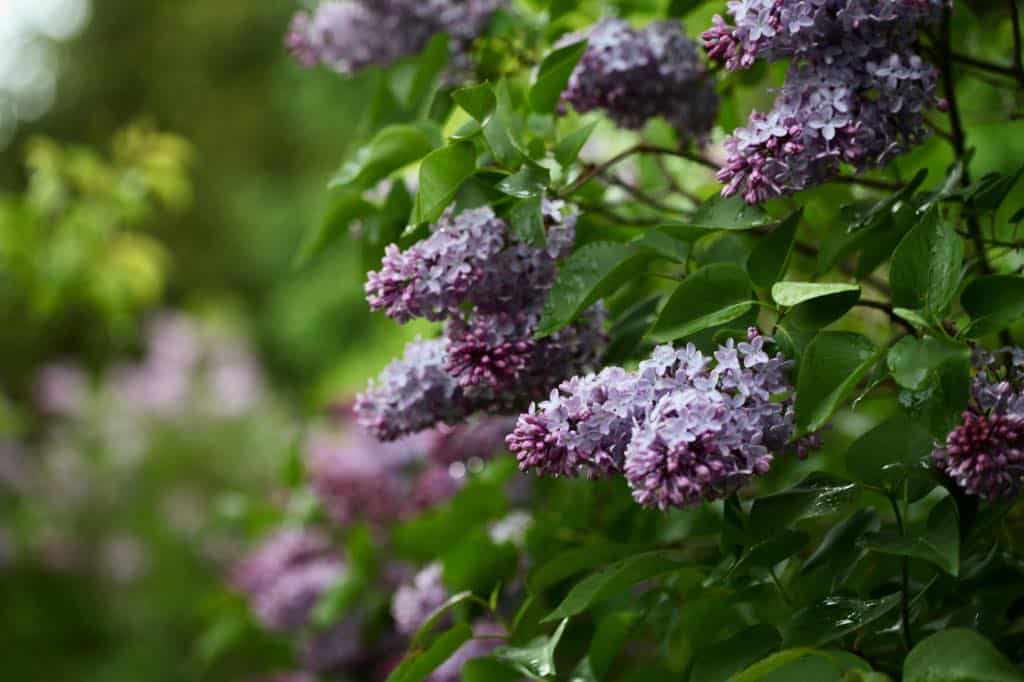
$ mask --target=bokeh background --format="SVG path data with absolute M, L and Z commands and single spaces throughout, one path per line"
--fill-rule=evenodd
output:
M 221 569 L 245 536 L 259 532 L 262 503 L 288 471 L 301 422 L 336 397 L 350 392 L 397 354 L 413 329 L 398 329 L 380 316 L 372 318 L 361 295 L 359 254 L 339 245 L 300 270 L 292 266 L 302 232 L 325 215 L 325 182 L 371 115 L 360 93 L 365 81 L 299 69 L 281 46 L 294 4 L 237 0 L 1 0 L 0 5 L 0 344 L 0 651 L 6 679 L 134 681 L 233 678 L 247 671 L 271 669 L 283 653 L 251 627 L 245 607 L 224 594 Z

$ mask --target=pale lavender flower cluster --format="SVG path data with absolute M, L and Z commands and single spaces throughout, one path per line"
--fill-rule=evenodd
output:
M 401 585 L 396 591 L 392 600 L 391 612 L 397 631 L 405 635 L 412 635 L 424 624 L 429 616 L 448 599 L 449 594 L 442 581 L 442 567 L 439 562 L 429 564 L 413 577 L 411 582 Z
M 447 321 L 442 338 L 411 343 L 402 359 L 392 362 L 357 400 L 356 411 L 362 424 L 380 439 L 389 440 L 442 423 L 456 424 L 474 412 L 513 413 L 544 394 L 560 379 L 592 367 L 605 340 L 603 308 L 595 305 L 569 326 L 541 340 L 534 339 L 544 298 L 557 275 L 557 262 L 571 251 L 575 232 L 575 215 L 565 215 L 562 201 L 545 201 L 542 206 L 547 229 L 545 246 L 535 248 L 512 235 L 507 224 L 488 207 L 447 214 L 433 227 L 432 235 L 403 252 L 391 245 L 378 272 L 369 273 L 366 289 L 370 305 L 401 322 L 417 317 Z
M 1018 495 L 1024 482 L 1024 371 L 1024 351 L 1016 348 L 1006 351 L 1011 355 L 1008 364 L 996 359 L 997 355 L 981 353 L 976 357 L 977 373 L 972 382 L 972 394 L 968 410 L 964 412 L 962 423 L 949 434 L 945 443 L 933 451 L 933 464 L 969 494 L 991 501 L 1010 500 Z
M 606 19 L 594 26 L 587 37 L 587 48 L 573 72 L 561 99 L 580 113 L 602 109 L 620 128 L 639 129 L 651 118 L 662 116 L 678 133 L 682 139 L 703 139 L 711 129 L 717 114 L 719 102 L 713 79 L 700 61 L 696 44 L 685 35 L 676 21 L 654 22 L 642 29 L 635 29 L 623 20 Z
M 501 6 L 501 0 L 328 0 L 320 3 L 313 12 L 301 11 L 294 16 L 285 39 L 285 45 L 301 65 L 309 67 L 323 65 L 342 74 L 354 73 L 370 66 L 387 66 L 404 57 L 420 52 L 434 35 L 444 33 L 451 39 L 450 50 L 456 61 L 465 61 L 464 57 L 474 39 L 483 32 L 495 11 Z
M 465 643 L 427 678 L 427 682 L 460 682 L 463 678 L 462 669 L 466 662 L 470 660 L 487 656 L 501 643 L 501 639 L 507 635 L 505 629 L 499 624 L 489 620 L 479 620 L 472 625 L 474 638 Z
M 838 175 L 842 163 L 861 170 L 877 167 L 920 142 L 929 133 L 923 115 L 930 108 L 944 105 L 936 96 L 937 71 L 915 52 L 917 28 L 938 19 L 950 0 L 734 0 L 728 4 L 734 25 L 716 15 L 714 26 L 702 35 L 708 55 L 732 70 L 747 68 L 757 59 L 775 60 L 793 58 L 786 79 L 770 113 L 752 112 L 747 127 L 737 129 L 724 143 L 730 157 L 719 173 L 725 197 L 741 193 L 748 203 L 757 203 L 819 184 Z
M 332 549 L 328 538 L 314 531 L 302 529 L 286 529 L 270 537 L 236 568 L 233 578 L 234 584 L 247 595 L 257 616 L 268 629 L 276 631 L 296 631 L 307 625 L 313 608 L 325 591 L 343 579 L 347 573 L 346 564 Z
M 781 354 L 770 356 L 765 349 L 765 338 L 751 328 L 747 341 L 737 344 L 730 340 L 709 358 L 691 345 L 681 349 L 659 345 L 634 373 L 615 367 L 566 381 L 543 402 L 530 406 L 506 441 L 523 469 L 554 476 L 593 476 L 624 475 L 638 504 L 661 509 L 687 506 L 727 496 L 770 467 L 774 454 L 791 445 L 802 458 L 817 442 L 813 439 L 790 443 L 794 431 L 793 390 L 786 376 L 788 366 Z

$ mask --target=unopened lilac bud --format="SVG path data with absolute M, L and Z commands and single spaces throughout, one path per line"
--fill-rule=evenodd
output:
M 963 416 L 963 423 L 949 434 L 945 446 L 936 450 L 933 456 L 936 466 L 956 482 L 967 493 L 989 501 L 1011 500 L 1019 494 L 1024 476 L 1024 415 L 1018 413 L 981 415 L 965 412 Z

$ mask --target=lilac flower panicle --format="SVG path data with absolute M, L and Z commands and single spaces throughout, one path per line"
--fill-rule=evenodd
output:
M 456 423 L 465 418 L 471 409 L 456 379 L 446 371 L 447 341 L 440 339 L 415 341 L 407 345 L 403 358 L 388 365 L 375 383 L 371 382 L 366 391 L 358 396 L 354 408 L 360 424 L 380 440 L 390 440 L 431 427 L 438 423 Z
M 334 554 L 326 537 L 312 531 L 295 529 L 281 531 L 267 540 L 236 567 L 233 578 L 235 585 L 249 597 L 254 611 L 264 625 L 272 630 L 291 631 L 299 629 L 306 625 L 311 611 L 324 592 L 344 577 L 346 570 L 344 562 Z
M 456 66 L 464 67 L 470 43 L 483 32 L 491 17 L 501 4 L 501 0 L 329 0 L 320 3 L 313 12 L 301 11 L 294 16 L 285 38 L 285 46 L 302 66 L 311 67 L 320 64 L 340 73 L 351 74 L 373 65 L 387 66 L 404 57 L 420 52 L 434 35 L 445 32 L 450 38 L 450 54 Z
M 816 185 L 838 175 L 842 163 L 864 170 L 879 166 L 922 141 L 929 134 L 923 114 L 932 107 L 944 105 L 936 96 L 937 71 L 914 52 L 917 29 L 936 20 L 951 3 L 943 0 L 736 0 L 728 4 L 734 25 L 717 16 L 702 38 L 708 55 L 733 70 L 747 68 L 757 59 L 775 60 L 793 58 L 786 79 L 770 113 L 752 112 L 747 126 L 734 131 L 724 144 L 730 156 L 719 173 L 724 195 L 742 194 L 749 203 L 757 203 Z
M 1010 500 L 1019 495 L 1024 481 L 1024 374 L 1021 361 L 1024 356 L 1020 348 L 1009 348 L 997 353 L 980 352 L 975 354 L 974 361 L 977 372 L 972 381 L 971 399 L 960 423 L 933 452 L 932 461 L 935 467 L 950 478 L 967 493 L 989 501 Z
M 620 128 L 639 129 L 651 118 L 661 115 L 685 139 L 703 139 L 712 128 L 718 109 L 718 100 L 713 79 L 700 61 L 696 45 L 683 33 L 677 21 L 654 22 L 642 29 L 635 29 L 623 20 L 605 19 L 590 30 L 586 50 L 573 72 L 562 96 L 562 100 L 581 113 L 602 109 Z
M 403 252 L 395 245 L 388 246 L 379 271 L 369 273 L 365 289 L 372 310 L 386 310 L 388 315 L 402 323 L 416 317 L 439 321 L 456 312 L 471 290 L 485 278 L 487 268 L 505 245 L 506 226 L 488 206 L 456 214 L 448 210 L 433 227 L 431 235 Z
M 449 595 L 442 581 L 442 565 L 436 562 L 428 565 L 415 575 L 411 583 L 400 586 L 394 594 L 391 611 L 396 628 L 402 634 L 411 635 L 419 629 L 431 614 L 447 600 Z
M 506 441 L 522 467 L 548 475 L 593 475 L 624 474 L 638 504 L 655 507 L 686 506 L 728 495 L 769 469 L 774 453 L 793 448 L 802 456 L 818 444 L 815 438 L 794 442 L 793 390 L 787 376 L 788 364 L 781 355 L 770 356 L 765 349 L 765 339 L 752 328 L 746 341 L 737 344 L 730 340 L 708 358 L 691 344 L 681 349 L 659 345 L 634 373 L 615 367 L 564 382 L 546 401 L 530 406 Z

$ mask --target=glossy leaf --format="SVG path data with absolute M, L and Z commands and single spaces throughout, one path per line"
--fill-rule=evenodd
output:
M 532 679 L 541 679 L 553 677 L 557 674 L 554 659 L 555 651 L 568 622 L 568 618 L 562 620 L 552 635 L 537 637 L 529 643 L 523 646 L 504 645 L 495 649 L 492 654 L 494 658 L 511 664 L 515 669 Z
M 891 537 L 882 536 L 865 538 L 862 544 L 866 548 L 880 553 L 918 558 L 931 562 L 954 577 L 959 574 L 960 554 L 959 518 L 955 502 L 952 497 L 946 497 L 931 510 L 923 533 L 904 537 Z
M 952 628 L 932 635 L 918 643 L 906 658 L 903 669 L 903 682 L 1024 682 L 1024 670 L 1010 662 L 991 642 L 975 631 L 963 628 Z
M 684 338 L 711 327 L 727 323 L 749 311 L 753 305 L 750 281 L 745 272 L 737 266 L 729 264 L 713 264 L 700 269 L 681 282 L 667 299 L 648 335 L 652 339 L 660 342 Z
M 846 468 L 857 480 L 872 486 L 894 491 L 906 480 L 909 471 L 923 468 L 935 442 L 928 431 L 919 423 L 902 412 L 866 432 L 851 445 L 846 454 Z
M 750 523 L 752 531 L 763 536 L 776 532 L 801 519 L 818 517 L 837 513 L 857 498 L 860 492 L 856 483 L 819 472 L 815 472 L 806 477 L 802 482 L 783 491 L 756 499 L 750 511 Z
M 973 280 L 964 290 L 961 296 L 961 305 L 971 318 L 971 323 L 967 331 L 970 336 L 977 337 L 988 335 L 1006 328 L 1024 316 L 1024 278 L 1010 275 L 990 275 Z
M 611 612 L 602 618 L 592 639 L 587 654 L 580 662 L 569 678 L 569 682 L 598 682 L 607 676 L 617 655 L 645 614 L 641 611 L 633 610 Z
M 805 433 L 817 430 L 824 426 L 838 407 L 877 361 L 878 352 L 868 339 L 860 335 L 847 332 L 821 332 L 806 347 L 801 361 L 797 387 L 796 420 L 800 432 Z
M 617 594 L 642 581 L 657 577 L 685 567 L 687 563 L 683 555 L 673 551 L 664 550 L 644 553 L 629 557 L 608 566 L 582 580 L 575 585 L 558 607 L 544 618 L 542 622 L 548 622 L 573 616 L 589 609 L 592 605 Z
M 775 628 L 769 625 L 762 624 L 752 626 L 743 630 L 729 638 L 702 649 L 696 657 L 688 682 L 726 682 L 735 675 L 778 649 L 781 644 L 781 636 Z
M 772 298 L 780 305 L 792 308 L 785 316 L 787 323 L 797 329 L 816 330 L 828 325 L 842 317 L 859 300 L 861 292 L 860 286 L 838 283 L 779 282 L 772 287 Z
M 348 234 L 348 228 L 353 220 L 370 214 L 375 210 L 373 205 L 363 199 L 360 191 L 346 190 L 334 195 L 323 219 L 305 234 L 292 263 L 297 267 L 305 265 L 331 245 Z
M 923 310 L 932 317 L 941 317 L 952 301 L 959 286 L 964 252 L 963 241 L 948 222 L 940 218 L 938 209 L 933 209 L 902 240 L 893 255 L 890 276 L 893 304 L 899 307 Z
M 657 255 L 680 264 L 684 264 L 690 252 L 690 245 L 686 242 L 675 238 L 658 229 L 649 229 L 644 231 L 642 235 L 632 243 L 641 248 L 651 251 Z
M 927 176 L 927 169 L 920 169 L 905 187 L 875 204 L 866 212 L 850 223 L 848 232 L 855 232 L 876 226 L 882 221 L 886 220 L 903 202 L 908 201 Z
M 422 682 L 436 669 L 447 660 L 466 642 L 473 637 L 473 632 L 470 626 L 465 624 L 457 624 L 439 636 L 427 648 L 413 648 L 387 678 L 387 682 Z
M 539 194 L 531 197 L 525 198 L 515 203 L 508 212 L 507 221 L 512 234 L 519 239 L 536 247 L 542 247 L 546 240 L 542 209 L 542 198 Z
M 760 239 L 747 260 L 747 270 L 751 280 L 756 286 L 765 289 L 769 288 L 784 276 L 793 248 L 796 231 L 803 213 L 802 208 L 794 212 L 777 226 L 770 234 Z
M 575 162 L 581 150 L 598 124 L 595 122 L 579 128 L 560 140 L 554 151 L 556 161 L 564 167 L 568 166 Z
M 923 387 L 928 377 L 946 362 L 952 359 L 969 359 L 970 348 L 931 337 L 917 338 L 907 335 L 891 348 L 887 356 L 887 363 L 893 378 L 900 386 L 911 389 L 919 389 Z
M 429 154 L 422 162 L 419 173 L 419 187 L 414 208 L 412 222 L 416 224 L 435 222 L 447 206 L 451 203 L 463 182 L 475 173 L 476 154 L 473 144 L 467 141 L 461 141 L 441 148 Z
M 901 597 L 899 592 L 876 600 L 860 600 L 851 598 L 831 597 L 798 611 L 785 625 L 783 631 L 784 646 L 820 646 L 839 639 L 848 634 L 854 632 L 887 615 L 899 606 Z
M 476 85 L 467 86 L 454 91 L 452 97 L 456 104 L 468 113 L 482 126 L 487 124 L 496 109 L 497 101 L 493 88 L 489 83 L 484 82 Z
M 610 242 L 595 242 L 580 248 L 560 265 L 558 275 L 545 303 L 536 334 L 539 339 L 567 326 L 588 307 L 599 299 L 612 293 L 622 285 L 642 272 L 651 256 L 649 252 L 631 246 Z
M 579 41 L 555 50 L 546 56 L 541 63 L 536 79 L 530 89 L 528 97 L 530 108 L 535 112 L 545 114 L 553 113 L 576 65 L 586 50 L 587 45 L 586 41 Z
M 544 167 L 526 162 L 518 172 L 505 178 L 497 184 L 497 189 L 506 194 L 521 199 L 540 197 L 545 191 L 550 181 L 549 171 Z
M 379 131 L 369 143 L 358 150 L 352 159 L 343 164 L 339 170 L 329 182 L 329 187 L 353 186 L 359 189 L 370 187 L 396 170 L 416 161 L 430 153 L 440 142 L 439 131 L 431 124 L 422 123 L 418 124 L 401 124 L 386 127 Z

